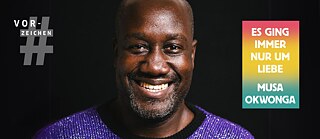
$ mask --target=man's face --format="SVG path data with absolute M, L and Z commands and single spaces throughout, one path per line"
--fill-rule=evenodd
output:
M 144 4 L 133 4 L 125 9 L 119 25 L 119 30 L 115 47 L 116 59 L 115 57 L 116 78 L 117 86 L 119 90 L 119 95 L 124 102 L 131 107 L 133 111 L 137 113 L 140 117 L 148 119 L 154 119 L 163 118 L 175 112 L 185 97 L 190 88 L 194 63 L 196 41 L 193 40 L 192 31 L 192 24 L 189 16 L 186 10 L 180 7 L 169 6 L 168 3 L 162 4 L 154 4 L 148 2 Z M 163 8 L 164 4 L 167 7 Z

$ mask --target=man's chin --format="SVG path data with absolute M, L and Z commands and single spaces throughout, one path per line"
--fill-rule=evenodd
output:
M 148 120 L 164 120 L 171 116 L 170 115 L 176 110 L 174 110 L 176 106 L 175 105 L 174 103 L 170 102 L 160 102 L 156 100 L 151 100 L 142 102 L 140 101 L 136 101 L 136 99 L 132 99 L 131 102 L 131 107 L 136 114 L 141 118 Z M 169 101 L 168 99 L 167 101 Z

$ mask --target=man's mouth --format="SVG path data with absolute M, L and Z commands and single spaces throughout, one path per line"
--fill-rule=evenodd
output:
M 168 89 L 169 83 L 167 83 L 156 85 L 151 84 L 144 82 L 139 82 L 139 85 L 148 91 L 153 92 L 157 92 L 165 90 L 167 87 Z
M 135 74 L 131 74 L 128 76 L 131 86 L 132 84 L 132 90 L 134 94 L 145 98 L 156 99 L 164 99 L 173 92 L 177 84 L 176 83 L 177 81 L 175 77 L 173 76 L 169 76 L 169 75 L 161 77 L 155 78 L 149 78 L 146 76 L 138 76 Z
M 136 80 L 134 80 L 135 87 L 135 91 L 141 95 L 148 98 L 157 99 L 162 99 L 166 97 L 169 93 L 173 91 L 173 83 L 172 81 L 168 79 L 168 81 L 166 78 L 166 81 L 162 80 L 159 80 L 143 79 L 148 81 Z

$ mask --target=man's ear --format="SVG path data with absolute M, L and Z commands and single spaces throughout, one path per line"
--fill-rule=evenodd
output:
M 194 69 L 194 62 L 196 51 L 196 49 L 198 41 L 195 39 L 194 39 L 192 43 L 192 52 L 191 56 L 192 60 L 192 65 Z
M 118 45 L 117 38 L 113 37 L 115 38 L 112 38 L 113 52 L 114 58 L 113 56 L 114 61 L 113 59 L 113 63 L 114 69 L 116 67 L 116 63 L 118 56 Z

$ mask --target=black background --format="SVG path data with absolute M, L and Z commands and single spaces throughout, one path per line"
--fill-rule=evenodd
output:
M 305 138 L 311 138 L 316 135 L 315 131 L 316 125 L 315 115 L 316 95 L 319 91 L 316 86 L 318 68 L 315 66 L 319 63 L 315 50 L 319 45 L 319 1 L 304 0 L 298 1 L 287 0 L 283 1 L 276 0 L 242 1 L 231 0 L 217 1 L 194 0 L 189 2 L 194 9 L 195 27 L 195 37 L 199 43 L 197 49 L 193 82 L 187 100 L 202 107 L 211 112 L 241 125 L 247 129 L 258 139 L 277 139 L 288 138 L 292 139 Z M 118 1 L 99 0 L 95 1 L 73 0 L 64 1 L 42 0 L 22 0 L 20 1 L 11 1 L 6 7 L 5 18 L 0 19 L 5 25 L 2 34 L 5 35 L 1 49 L 4 62 L 0 69 L 6 69 L 4 76 L 5 86 L 3 92 L 6 112 L 2 112 L 5 117 L 5 131 L 10 138 L 30 138 L 40 128 L 53 121 L 73 113 L 103 102 L 116 96 L 113 67 L 112 38 L 114 30 L 114 15 L 117 7 Z M 242 83 L 242 20 L 300 20 L 300 109 L 241 109 Z M 19 54 L 19 46 L 25 44 L 26 39 L 19 38 L 19 31 L 22 27 L 15 28 L 13 19 L 24 19 L 28 20 L 30 16 L 37 16 L 40 23 L 42 16 L 50 16 L 49 28 L 54 29 L 54 38 L 48 38 L 47 44 L 54 44 L 54 54 L 45 54 L 45 62 L 43 66 L 35 66 L 35 54 L 31 66 L 23 66 L 24 54 Z

